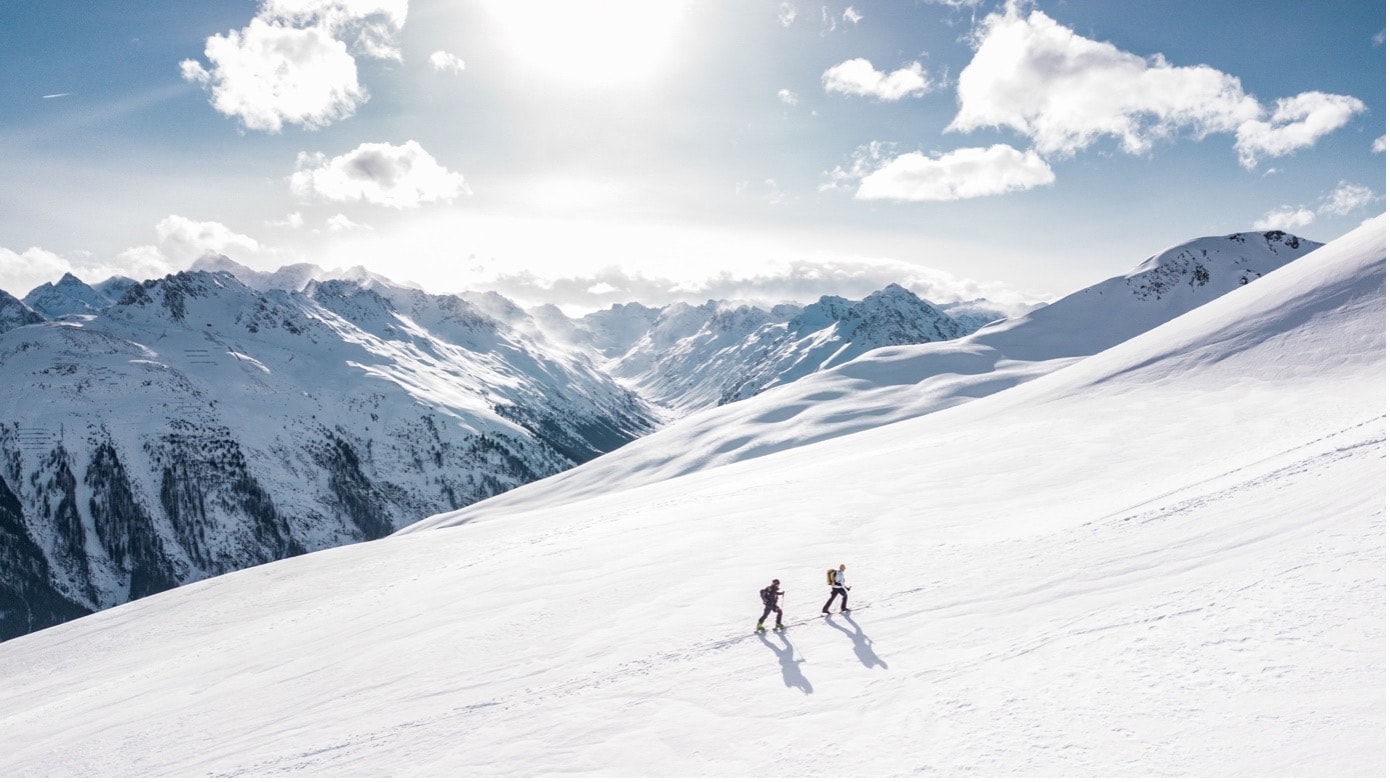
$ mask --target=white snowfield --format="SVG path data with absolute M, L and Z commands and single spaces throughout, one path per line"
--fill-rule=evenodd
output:
M 977 401 L 748 460 L 559 504 L 495 505 L 461 523 L 298 557 L 202 582 L 0 644 L 0 776 L 316 775 L 593 776 L 1383 776 L 1386 772 L 1385 629 L 1385 223 L 1384 216 L 1261 279 L 1104 352 Z M 776 576 L 784 583 L 789 632 L 756 636 L 757 589 Z M 855 613 L 820 618 L 825 569 L 846 562 Z

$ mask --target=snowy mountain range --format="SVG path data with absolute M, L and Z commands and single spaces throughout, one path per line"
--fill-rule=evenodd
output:
M 1385 772 L 1385 217 L 1323 247 L 1262 234 L 1199 241 L 1019 319 L 980 330 L 962 349 L 888 347 L 700 416 L 724 414 L 721 444 L 684 422 L 569 471 L 586 492 L 552 477 L 379 539 L 225 574 L 0 644 L 0 776 L 1382 776 Z M 665 436 L 664 452 L 705 455 L 682 472 L 609 484 L 625 451 Z M 757 588 L 780 576 L 788 631 L 757 636 Z M 820 616 L 825 568 L 847 562 L 854 613 Z M 719 461 L 719 450 L 763 439 L 772 424 L 787 431 L 759 457 Z M 881 409 L 915 387 L 935 399 L 905 418 Z M 46 323 L 16 331 L 80 331 Z M 839 378 L 805 395 L 794 389 Z
M 829 297 L 809 307 L 784 307 L 772 312 L 722 303 L 649 309 L 635 305 L 577 320 L 548 309 L 531 314 L 497 294 L 429 295 L 356 269 L 330 274 L 306 264 L 264 274 L 212 255 L 186 273 L 140 283 L 119 278 L 92 288 L 71 275 L 0 307 L 0 371 L 7 380 L 0 412 L 0 634 L 10 637 L 190 582 L 302 553 L 381 537 L 424 517 L 459 508 L 573 467 L 650 432 L 674 415 L 773 387 L 877 347 L 958 336 L 962 326 L 897 285 L 857 303 Z
M 606 369 L 649 400 L 680 415 L 744 399 L 846 362 L 878 347 L 947 341 L 967 334 L 967 327 L 900 286 L 891 285 L 857 303 L 829 295 L 806 307 L 785 306 L 766 310 L 747 305 L 732 305 L 711 301 L 699 306 L 677 304 L 658 309 L 630 305 L 588 315 L 566 330 L 566 338 L 594 347 L 607 360 Z
M 919 416 L 999 392 L 1047 374 L 1122 343 L 1181 314 L 1203 306 L 1322 246 L 1286 233 L 1267 232 L 1203 238 L 1159 252 L 1128 273 L 1101 282 L 1020 316 L 998 321 L 960 339 L 883 348 L 862 354 L 859 358 L 768 391 L 741 404 L 698 411 L 589 464 L 584 472 L 562 473 L 494 500 L 513 508 L 602 493 L 743 460 Z M 464 509 L 462 518 L 484 509 Z
M 69 315 L 93 314 L 118 302 L 126 292 L 138 284 L 135 280 L 119 276 L 111 278 L 93 287 L 86 284 L 74 275 L 67 273 L 56 283 L 45 283 L 35 288 L 22 301 L 36 313 L 46 318 L 57 318 Z
M 656 420 L 647 405 L 577 354 L 556 352 L 500 327 L 458 298 L 338 281 L 314 283 L 301 292 L 254 291 L 229 274 L 199 271 L 137 284 L 104 310 L 13 328 L 0 335 L 0 369 L 7 381 L 0 408 L 0 534 L 4 534 L 0 629 L 7 637 L 199 579 L 309 551 L 383 536 L 423 516 L 462 506 L 575 465 L 650 431 Z M 91 303 L 67 280 L 58 287 L 74 302 Z

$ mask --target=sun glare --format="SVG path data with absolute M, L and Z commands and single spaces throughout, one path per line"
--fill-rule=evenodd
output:
M 639 85 L 658 77 L 674 53 L 676 35 L 689 0 L 598 0 L 592 3 L 575 0 L 494 0 L 488 4 L 489 13 L 497 22 L 505 47 L 515 55 L 520 69 L 577 86 L 612 87 Z

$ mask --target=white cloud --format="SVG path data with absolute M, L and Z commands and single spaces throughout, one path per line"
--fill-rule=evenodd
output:
M 279 132 L 287 122 L 314 130 L 350 116 L 369 95 L 359 83 L 356 56 L 400 60 L 394 39 L 405 19 L 407 0 L 267 0 L 246 28 L 207 38 L 204 54 L 209 65 L 190 59 L 179 63 L 183 79 L 208 87 L 215 110 L 239 119 L 246 129 Z
M 327 219 L 325 225 L 330 232 L 340 232 L 352 230 L 369 230 L 370 226 L 360 223 L 355 222 L 342 213 L 339 213 Z
M 223 254 L 234 258 L 260 255 L 265 249 L 258 241 L 250 237 L 233 231 L 221 223 L 213 221 L 196 221 L 177 215 L 170 215 L 155 225 L 159 255 L 173 262 L 185 266 L 208 252 Z M 154 261 L 154 256 L 146 256 L 150 261 Z
M 778 21 L 784 27 L 789 27 L 795 20 L 797 16 L 797 10 L 794 5 L 789 2 L 782 2 L 779 7 L 778 14 Z
M 834 14 L 830 14 L 830 7 L 826 6 L 820 6 L 820 35 L 827 35 L 827 33 L 835 32 L 835 26 L 839 24 L 835 19 Z
M 831 171 L 825 172 L 829 180 L 817 189 L 822 192 L 829 190 L 856 190 L 860 180 L 885 164 L 896 154 L 897 144 L 875 140 L 858 147 L 852 155 L 848 167 L 838 165 Z
M 1056 177 L 1048 165 L 1035 151 L 1021 152 L 1007 145 L 999 144 L 986 148 L 963 148 L 935 157 L 916 152 L 901 154 L 861 178 L 855 197 L 862 200 L 947 201 L 997 195 L 1052 184 Z
M 1261 231 L 1276 230 L 1289 231 L 1305 227 L 1316 220 L 1315 214 L 1308 208 L 1283 206 L 1270 212 L 1263 217 L 1255 221 L 1253 228 Z
M 1343 216 L 1362 208 L 1376 201 L 1375 193 L 1368 187 L 1343 181 L 1330 193 L 1325 196 L 1322 204 L 1317 211 L 1321 214 L 1329 214 L 1339 216 Z
M 775 179 L 769 178 L 764 181 L 767 203 L 774 206 L 783 204 L 788 202 L 789 198 L 788 194 L 783 190 L 779 186 Z
M 156 244 L 131 247 L 118 254 L 116 268 L 121 269 L 120 273 L 140 279 L 156 278 L 187 268 L 199 258 L 210 253 L 224 255 L 244 264 L 273 267 L 300 260 L 284 250 L 268 246 L 247 235 L 239 233 L 217 221 L 199 221 L 178 215 L 169 215 L 155 225 Z M 303 221 L 299 213 L 293 213 L 286 222 Z
M 788 203 L 792 197 L 780 187 L 774 178 L 766 178 L 759 185 L 746 180 L 735 183 L 735 195 L 740 197 L 753 196 L 772 206 L 777 206 Z
M 1312 146 L 1319 138 L 1345 125 L 1353 116 L 1366 110 L 1365 103 L 1353 97 L 1316 92 L 1305 92 L 1297 96 L 1278 100 L 1269 120 L 1246 120 L 1238 127 L 1236 148 L 1242 165 L 1249 169 L 1256 167 L 1261 157 L 1275 157 L 1288 154 L 1298 149 Z
M 860 96 L 871 96 L 883 101 L 895 101 L 906 97 L 921 95 L 931 90 L 932 86 L 920 63 L 914 62 L 889 74 L 876 70 L 868 59 L 855 58 L 831 67 L 822 74 L 822 82 L 826 92 Z
M 1002 12 L 988 15 L 977 30 L 975 57 L 961 72 L 958 83 L 959 112 L 947 129 L 961 132 L 1006 126 L 1026 135 L 1043 155 L 1072 155 L 1106 137 L 1116 138 L 1125 152 L 1143 155 L 1156 143 L 1186 131 L 1199 139 L 1215 132 L 1236 134 L 1241 164 L 1253 168 L 1259 157 L 1281 155 L 1307 145 L 1344 124 L 1351 115 L 1365 109 L 1358 99 L 1312 92 L 1277 102 L 1272 113 L 1244 91 L 1238 79 L 1207 66 L 1173 67 L 1160 54 L 1148 59 L 1123 51 L 1110 44 L 1084 38 L 1037 10 L 1024 17 L 1015 3 Z
M 288 215 L 282 220 L 267 221 L 266 225 L 270 227 L 290 228 L 295 229 L 302 228 L 305 223 L 303 216 L 300 212 L 296 211 Z
M 406 22 L 409 0 L 264 0 L 260 16 L 266 18 L 283 19 L 299 26 L 317 26 L 331 31 L 335 37 L 348 43 L 354 51 L 371 58 L 401 60 L 396 38 Z
M 450 71 L 460 73 L 465 70 L 465 62 L 460 58 L 453 54 L 442 51 L 437 51 L 429 56 L 429 61 L 436 71 Z
M 130 276 L 139 279 L 153 279 L 178 271 L 164 255 L 159 248 L 153 245 L 142 245 L 129 248 L 119 253 L 117 259 L 123 267 L 128 269 L 143 268 L 157 268 L 163 270 L 156 273 L 141 275 L 137 273 L 123 272 L 126 276 Z
M 34 288 L 47 282 L 56 282 L 63 274 L 75 271 L 72 263 L 57 254 L 35 247 L 20 253 L 0 247 L 0 289 L 17 298 L 22 298 Z
M 214 69 L 209 71 L 192 59 L 181 63 L 184 78 L 210 87 L 213 107 L 223 114 L 239 118 L 246 129 L 279 132 L 285 122 L 315 129 L 352 115 L 368 93 L 358 84 L 356 62 L 343 43 L 319 28 L 300 29 L 254 19 L 247 29 L 209 38 L 205 52 Z
M 784 88 L 779 90 L 777 94 L 778 97 L 781 102 L 789 106 L 797 106 L 799 102 L 799 96 L 793 91 Z
M 65 274 L 70 273 L 90 284 L 98 283 L 118 275 L 131 277 L 140 280 L 162 277 L 175 270 L 155 247 L 142 248 L 142 252 L 125 251 L 112 263 L 94 261 L 89 255 L 82 253 L 73 260 L 36 246 L 21 253 L 0 247 L 0 289 L 20 299 L 37 286 L 59 280 Z
M 842 17 L 845 20 L 853 24 L 857 24 L 863 17 L 861 13 L 856 10 L 853 6 L 849 6 L 844 10 Z
M 1385 136 L 1384 134 L 1373 141 L 1372 148 L 1373 153 L 1382 154 L 1386 152 L 1386 145 Z
M 443 167 L 418 143 L 412 140 L 398 146 L 387 143 L 363 143 L 349 153 L 330 159 L 321 153 L 300 153 L 297 164 L 298 169 L 290 178 L 291 191 L 301 197 L 315 196 L 338 202 L 360 201 L 400 209 L 414 208 L 429 202 L 446 201 L 470 192 L 462 176 Z
M 1316 211 L 1304 205 L 1295 206 L 1285 205 L 1271 211 L 1254 223 L 1255 230 L 1291 230 L 1308 226 L 1316 221 L 1318 215 L 1345 216 L 1376 202 L 1378 198 L 1370 188 L 1352 183 L 1341 181 L 1336 188 L 1322 197 L 1321 202 Z

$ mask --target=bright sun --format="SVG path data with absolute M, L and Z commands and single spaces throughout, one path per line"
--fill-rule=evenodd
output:
M 497 22 L 507 48 L 519 59 L 518 66 L 541 75 L 578 86 L 615 87 L 638 85 L 655 78 L 673 55 L 676 34 L 689 0 L 515 0 L 491 0 L 486 7 Z

